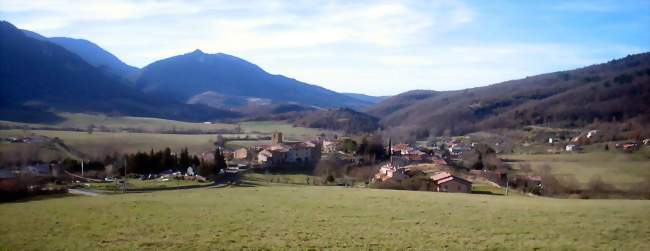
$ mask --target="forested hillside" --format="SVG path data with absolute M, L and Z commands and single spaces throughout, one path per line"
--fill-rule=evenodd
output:
M 579 69 L 545 74 L 501 83 L 488 86 L 455 91 L 435 92 L 408 92 L 391 98 L 368 109 L 369 113 L 380 118 L 382 125 L 398 130 L 406 131 L 419 138 L 431 135 L 457 135 L 476 131 L 499 128 L 516 128 L 529 125 L 545 125 L 559 127 L 579 127 L 609 125 L 614 124 L 622 131 L 639 131 L 635 134 L 648 134 L 640 129 L 650 121 L 650 53 L 643 53 L 608 62 Z

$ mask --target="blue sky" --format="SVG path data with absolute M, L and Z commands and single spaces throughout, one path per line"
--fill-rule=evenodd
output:
M 226 1 L 71 1 L 16 1 L 0 0 L 0 19 L 6 20 L 21 28 L 32 30 L 47 36 L 64 36 L 88 39 L 100 45 L 131 65 L 142 67 L 156 60 L 193 51 L 198 48 L 209 53 L 223 52 L 249 60 L 271 73 L 284 75 L 341 92 L 356 92 L 374 95 L 390 95 L 414 89 L 452 90 L 486 85 L 552 71 L 571 69 L 650 50 L 650 1 L 618 1 L 602 0 L 580 1 L 363 1 L 280 1 L 276 0 Z

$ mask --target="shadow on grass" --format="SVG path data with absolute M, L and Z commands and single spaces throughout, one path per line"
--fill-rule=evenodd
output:
M 39 201 L 51 199 L 70 197 L 76 196 L 78 195 L 74 195 L 66 193 L 57 193 L 55 194 L 35 195 L 31 196 L 13 197 L 14 198 L 10 197 L 0 199 L 0 203 L 22 203 L 34 201 Z

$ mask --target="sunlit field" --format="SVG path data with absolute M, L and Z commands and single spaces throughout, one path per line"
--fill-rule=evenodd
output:
M 464 250 L 480 249 L 557 250 L 592 250 L 596 249 L 645 250 L 650 249 L 650 201 L 624 200 L 575 200 L 467 194 L 454 194 L 349 188 L 283 185 L 259 186 L 253 182 L 244 187 L 200 188 L 200 189 L 87 197 L 76 196 L 0 204 L 0 250 L 62 249 L 84 250 L 95 249 L 170 250 L 188 249 L 209 250 L 269 249 L 274 250 L 301 249 L 357 249 L 424 250 L 441 249 Z

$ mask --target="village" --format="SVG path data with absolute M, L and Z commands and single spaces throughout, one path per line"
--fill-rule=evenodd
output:
M 76 163 L 77 167 L 71 170 L 69 163 L 59 162 L 37 163 L 0 169 L 0 186 L 4 190 L 14 190 L 23 184 L 30 193 L 46 193 L 64 189 L 67 186 L 45 186 L 41 184 L 65 184 L 65 180 L 79 184 L 107 183 L 113 183 L 117 186 L 126 186 L 120 177 L 134 177 L 140 180 L 162 183 L 178 180 L 211 184 L 207 181 L 227 177 L 228 182 L 247 177 L 247 173 L 273 174 L 298 173 L 314 177 L 311 183 L 315 184 L 318 175 L 325 175 L 318 184 L 369 187 L 373 188 L 417 190 L 443 192 L 473 193 L 477 191 L 475 184 L 486 185 L 505 190 L 504 194 L 508 194 L 508 189 L 538 195 L 543 194 L 545 179 L 537 173 L 524 172 L 501 160 L 496 154 L 504 152 L 506 143 L 501 139 L 488 139 L 484 141 L 471 136 L 440 138 L 412 144 L 402 143 L 393 144 L 389 137 L 387 146 L 381 139 L 369 142 L 366 135 L 358 142 L 349 137 L 335 135 L 327 137 L 323 135 L 305 141 L 286 141 L 282 132 L 276 131 L 270 137 L 269 143 L 236 148 L 226 147 L 215 142 L 215 151 L 205 151 L 193 157 L 184 152 L 178 153 L 167 150 L 162 154 L 176 160 L 169 163 L 176 163 L 156 169 L 131 169 L 127 172 L 117 159 L 110 164 L 94 161 Z M 581 153 L 583 146 L 598 142 L 601 136 L 597 130 L 589 130 L 570 137 L 549 136 L 539 144 L 548 147 L 547 152 L 555 154 Z M 650 144 L 649 138 L 637 142 L 627 141 L 612 144 L 612 148 L 624 153 L 630 153 Z M 34 136 L 30 137 L 10 137 L 3 140 L 12 144 L 32 144 L 49 141 L 44 137 Z M 208 163 L 218 162 L 218 158 L 223 159 L 223 168 L 217 168 L 218 173 L 211 175 L 210 171 L 202 171 Z M 344 170 L 362 169 L 366 175 L 352 175 L 340 172 Z M 326 174 L 316 172 L 329 162 L 337 164 L 327 167 Z M 20 177 L 32 176 L 30 185 L 24 185 Z M 376 149 L 369 152 L 371 146 Z M 308 177 L 306 184 L 310 184 Z

